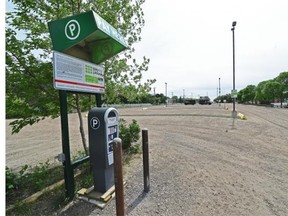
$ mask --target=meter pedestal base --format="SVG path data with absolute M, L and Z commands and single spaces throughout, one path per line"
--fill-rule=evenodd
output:
M 94 188 L 95 191 L 99 192 L 104 193 L 111 188 L 114 184 L 114 165 L 112 165 L 105 169 L 97 169 L 93 170 Z
M 83 188 L 77 192 L 78 196 L 78 198 L 88 202 L 94 204 L 101 209 L 104 209 L 109 202 L 115 197 L 115 186 L 112 186 L 109 190 L 104 193 L 98 192 L 94 190 L 94 186 L 91 186 L 93 187 L 86 189 L 87 188 Z
M 114 185 L 110 188 L 104 193 L 99 192 L 95 191 L 94 186 L 91 187 L 87 189 L 88 188 L 83 188 L 77 192 L 78 196 L 78 198 L 88 202 L 94 204 L 101 209 L 104 209 L 109 202 L 115 197 L 115 187 Z M 124 180 L 123 184 L 126 185 L 126 183 Z

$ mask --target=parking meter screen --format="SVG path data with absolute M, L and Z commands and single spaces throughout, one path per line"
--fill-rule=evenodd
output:
M 114 126 L 108 127 L 108 144 L 109 142 L 108 147 L 108 154 L 112 152 L 113 152 L 113 148 L 112 143 L 113 139 L 117 137 L 117 127 L 116 125 Z

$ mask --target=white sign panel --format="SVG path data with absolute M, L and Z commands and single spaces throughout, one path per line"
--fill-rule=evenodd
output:
M 71 56 L 61 53 L 54 51 L 53 54 L 53 76 L 54 88 L 58 90 L 63 90 L 80 92 L 93 93 L 105 93 L 104 76 L 104 69 L 103 67 Z
M 237 98 L 237 90 L 231 90 L 231 97 L 233 98 Z

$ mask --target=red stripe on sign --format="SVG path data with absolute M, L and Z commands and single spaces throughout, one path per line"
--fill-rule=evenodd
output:
M 55 82 L 63 83 L 68 84 L 77 85 L 81 86 L 85 86 L 97 88 L 104 88 L 102 89 L 106 88 L 104 86 L 100 86 L 89 84 L 74 82 L 70 81 L 62 80 L 55 79 Z

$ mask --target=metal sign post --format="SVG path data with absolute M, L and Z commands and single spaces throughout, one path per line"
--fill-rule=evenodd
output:
M 60 102 L 61 125 L 62 137 L 62 148 L 63 152 L 61 156 L 64 168 L 65 185 L 66 193 L 66 197 L 73 198 L 75 189 L 74 180 L 74 169 L 80 164 L 89 160 L 89 156 L 71 163 L 70 155 L 69 132 L 68 125 L 67 102 L 67 91 L 76 93 L 80 92 L 85 93 L 96 94 L 97 107 L 101 107 L 101 96 L 104 92 L 105 87 L 104 82 L 104 68 L 95 64 L 99 64 L 126 49 L 127 45 L 122 35 L 112 26 L 97 14 L 93 10 L 80 14 L 49 22 L 48 26 L 53 45 L 54 55 L 53 59 L 54 85 L 55 89 L 59 90 Z

